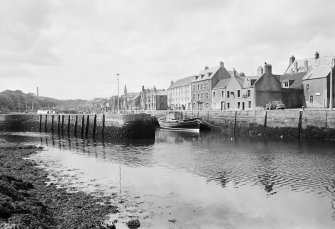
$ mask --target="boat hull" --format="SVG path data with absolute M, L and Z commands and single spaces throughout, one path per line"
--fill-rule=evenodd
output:
M 159 123 L 160 124 L 160 128 L 165 129 L 173 130 L 178 131 L 186 131 L 199 132 L 200 130 L 200 122 L 202 122 L 198 119 L 191 119 L 187 120 L 178 120 L 172 121 L 160 120 Z

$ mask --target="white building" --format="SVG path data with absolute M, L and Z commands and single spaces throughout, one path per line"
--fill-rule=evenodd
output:
M 184 110 L 190 110 L 191 108 L 191 81 L 193 80 L 194 76 L 189 76 L 191 77 L 186 77 L 178 80 L 175 82 L 172 81 L 170 86 L 167 91 L 168 91 L 168 105 L 170 109 L 179 110 L 177 109 Z

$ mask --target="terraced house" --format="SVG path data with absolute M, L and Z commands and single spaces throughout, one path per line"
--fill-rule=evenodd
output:
M 167 90 L 167 93 L 168 105 L 170 109 L 187 110 L 185 109 L 190 110 L 192 102 L 191 97 L 191 83 L 193 79 L 194 76 L 190 76 L 178 80 L 175 82 L 172 81 L 170 86 Z
M 222 79 L 227 79 L 231 77 L 229 73 L 225 68 L 223 62 L 220 62 L 220 65 L 215 67 L 210 68 L 206 66 L 204 70 L 200 71 L 198 74 L 193 77 L 191 84 L 192 92 L 191 90 L 192 96 L 192 110 L 208 110 L 212 109 L 212 95 L 211 97 L 213 87 Z
M 294 85 L 301 87 L 301 94 L 302 100 L 300 104 L 308 108 L 328 108 L 330 105 L 330 80 L 332 68 L 332 62 L 333 56 L 329 56 L 321 57 L 318 52 L 316 52 L 314 58 L 308 58 L 304 59 L 296 60 L 294 56 L 290 57 L 289 65 L 284 74 L 284 75 L 289 76 L 298 75 L 301 79 L 296 80 Z M 293 81 L 286 81 L 284 86 L 293 87 Z M 332 95 L 334 99 L 335 96 L 334 89 Z M 335 83 L 333 79 L 333 88 L 335 87 Z M 335 104 L 333 98 L 333 107 Z M 292 101 L 292 99 L 288 99 L 288 101 Z

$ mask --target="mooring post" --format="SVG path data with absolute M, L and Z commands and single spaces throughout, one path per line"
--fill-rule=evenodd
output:
M 61 132 L 63 135 L 64 131 L 64 115 L 62 115 L 62 119 L 61 128 Z
M 74 135 L 77 136 L 77 131 L 78 119 L 78 115 L 76 115 L 75 118 L 74 132 Z
M 97 116 L 95 113 L 94 117 L 93 126 L 93 138 L 95 138 L 96 132 L 96 126 Z
M 267 126 L 267 111 L 265 111 L 264 124 L 264 128 L 268 127 Z
M 102 121 L 102 138 L 104 139 L 105 125 L 105 114 L 103 114 Z
M 83 115 L 82 118 L 81 132 L 81 138 L 85 137 L 84 136 L 84 132 L 85 120 L 85 115 Z
M 54 128 L 54 115 L 52 115 L 51 118 L 51 131 L 53 134 Z
M 237 115 L 237 111 L 235 111 L 234 125 L 233 128 L 233 136 L 235 139 L 236 129 L 236 125 Z
M 44 127 L 44 131 L 47 132 L 47 115 L 45 115 L 45 120 Z
M 41 133 L 42 127 L 42 115 L 40 115 L 39 122 L 39 130 Z
M 70 135 L 70 122 L 71 118 L 70 120 L 70 115 L 68 115 L 68 122 L 67 131 L 67 135 Z
M 87 115 L 86 128 L 85 134 L 85 138 L 89 137 L 88 136 L 89 128 L 89 115 Z
M 298 136 L 300 140 L 301 137 L 302 123 L 302 121 L 303 111 L 301 111 L 299 112 L 299 116 L 298 131 Z
M 57 120 L 58 118 L 58 127 L 57 130 L 59 134 L 60 132 L 60 116 L 59 114 Z

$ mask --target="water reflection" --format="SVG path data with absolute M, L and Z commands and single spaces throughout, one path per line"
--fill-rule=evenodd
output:
M 242 139 L 232 139 L 211 133 L 200 134 L 162 131 L 157 131 L 155 142 L 98 142 L 77 138 L 62 138 L 56 135 L 29 136 L 19 135 L 2 135 L 7 141 L 16 141 L 35 142 L 44 146 L 48 149 L 37 155 L 37 159 L 44 161 L 49 165 L 49 169 L 58 168 L 55 177 L 62 174 L 78 188 L 85 188 L 85 184 L 98 185 L 100 192 L 112 195 L 117 190 L 120 200 L 133 199 L 136 206 L 135 210 L 125 208 L 124 212 L 128 212 L 128 216 L 134 214 L 144 222 L 143 228 L 162 228 L 179 228 L 289 228 L 293 227 L 304 228 L 333 228 L 335 215 L 335 159 L 334 144 L 326 143 L 319 144 L 313 143 Z M 76 169 L 77 173 L 66 173 L 69 168 Z M 76 176 L 79 181 L 73 182 L 70 176 Z

